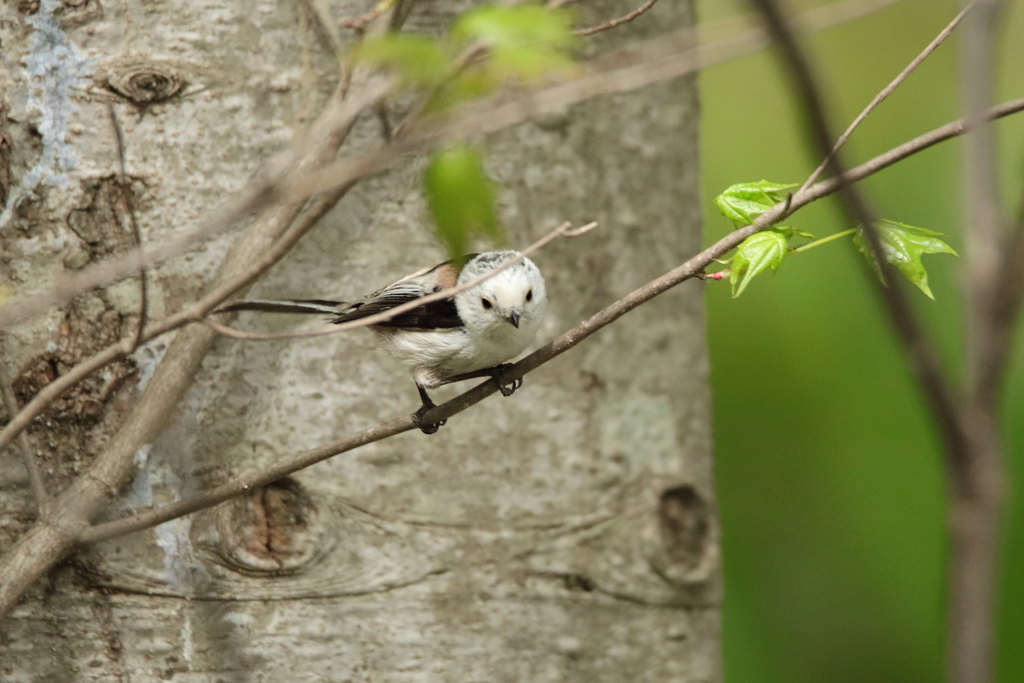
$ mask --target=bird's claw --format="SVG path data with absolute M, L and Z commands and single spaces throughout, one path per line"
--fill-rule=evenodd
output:
M 517 378 L 506 384 L 502 380 L 502 376 L 503 372 L 512 367 L 512 364 L 504 364 L 496 367 L 493 376 L 498 382 L 501 394 L 505 397 L 511 396 L 516 390 L 522 386 L 523 382 L 523 378 Z
M 440 427 L 446 424 L 446 420 L 442 420 L 435 423 L 424 424 L 423 418 L 427 412 L 436 407 L 424 388 L 417 383 L 417 388 L 421 399 L 422 405 L 413 416 L 414 423 L 425 434 L 433 434 L 437 432 Z
M 445 425 L 448 420 L 442 420 L 435 423 L 425 424 L 422 419 L 428 411 L 436 407 L 433 403 L 428 404 L 424 403 L 413 415 L 414 422 L 424 434 L 433 434 L 437 432 L 441 426 Z

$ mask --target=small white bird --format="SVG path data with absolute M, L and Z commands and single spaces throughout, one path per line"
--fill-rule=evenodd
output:
M 505 367 L 504 363 L 521 353 L 529 344 L 540 327 L 546 309 L 547 297 L 543 276 L 532 261 L 524 259 L 477 285 L 447 298 L 417 307 L 370 327 L 383 342 L 386 349 L 412 370 L 422 404 L 416 415 L 418 420 L 434 405 L 426 390 L 451 382 L 483 376 L 499 377 Z M 470 282 L 518 257 L 518 251 L 505 250 L 467 255 L 460 271 L 449 261 L 415 272 L 357 301 L 299 300 L 276 301 L 254 300 L 236 302 L 220 308 L 220 312 L 247 310 L 270 312 L 328 314 L 336 316 L 332 322 L 341 323 L 367 317 L 446 289 Z M 500 387 L 502 394 L 509 397 L 522 383 L 521 379 Z M 435 433 L 441 424 L 419 424 L 421 430 L 428 434 Z

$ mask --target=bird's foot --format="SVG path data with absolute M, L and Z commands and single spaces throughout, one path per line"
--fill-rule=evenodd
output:
M 513 367 L 513 364 L 505 363 L 490 369 L 491 376 L 497 380 L 499 384 L 499 389 L 503 396 L 507 397 L 512 395 L 516 390 L 522 386 L 523 382 L 522 377 L 514 379 L 507 384 L 502 381 L 502 376 L 505 371 Z
M 424 424 L 423 418 L 427 412 L 436 407 L 436 406 L 421 386 L 417 385 L 422 402 L 422 406 L 413 414 L 414 423 L 423 433 L 428 435 L 436 433 L 440 427 L 446 424 L 447 420 L 442 420 L 435 423 Z

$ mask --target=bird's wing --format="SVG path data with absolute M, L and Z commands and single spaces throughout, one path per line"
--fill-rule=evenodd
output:
M 458 271 L 450 260 L 435 266 L 413 273 L 361 300 L 353 303 L 339 311 L 339 316 L 332 322 L 340 323 L 363 318 L 390 310 L 401 305 L 454 286 L 458 277 Z M 450 297 L 445 299 L 426 304 L 397 315 L 387 321 L 377 324 L 382 327 L 412 330 L 424 330 L 461 327 L 464 323 L 459 316 L 454 300 Z

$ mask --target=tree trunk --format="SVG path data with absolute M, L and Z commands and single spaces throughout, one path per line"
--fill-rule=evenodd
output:
M 720 577 L 701 290 L 693 281 L 647 304 L 536 372 L 508 399 L 496 396 L 455 417 L 433 437 L 410 432 L 342 455 L 218 508 L 84 550 L 36 585 L 0 629 L 0 681 L 402 681 L 718 681 Z M 0 133 L 0 198 L 13 208 L 0 234 L 2 280 L 20 294 L 41 287 L 62 269 L 78 268 L 131 245 L 107 102 L 112 102 L 124 131 L 132 198 L 147 243 L 190 229 L 316 113 L 337 82 L 337 65 L 299 5 L 290 3 L 81 3 L 25 0 L 0 6 L 4 94 Z M 689 77 L 536 119 L 487 140 L 490 174 L 503 185 L 500 208 L 514 246 L 525 245 L 565 220 L 601 222 L 588 236 L 554 243 L 533 258 L 547 278 L 550 302 L 539 344 L 688 257 L 700 248 L 696 81 Z M 110 518 L 191 495 L 245 472 L 417 408 L 418 398 L 409 374 L 375 349 L 371 333 L 357 332 L 297 341 L 216 341 L 186 398 L 159 438 L 136 455 L 140 470 Z M 424 161 L 420 159 L 359 185 L 249 295 L 255 298 L 353 298 L 444 257 L 428 227 L 420 187 Z M 51 494 L 81 475 L 115 432 L 167 346 L 163 337 L 68 394 L 28 431 Z M 7 335 L 3 354 L 21 402 L 84 356 L 132 331 L 138 320 L 139 280 L 131 278 L 90 294 Z M 150 316 L 163 316 L 198 296 L 224 256 L 227 238 L 151 272 Z M 35 506 L 20 456 L 12 449 L 0 456 L 3 550 L 32 524 Z M 588 40 L 588 54 L 693 21 L 690 2 L 663 0 L 649 16 Z M 415 5 L 406 29 L 435 31 L 465 4 L 439 0 Z M 251 330 L 291 330 L 296 319 L 245 313 L 235 325 Z M 627 4 L 601 1 L 584 7 L 584 19 L 595 24 L 630 10 Z M 365 116 L 349 140 L 355 147 L 379 139 L 379 122 Z M 334 17 L 358 16 L 372 6 L 337 2 Z M 468 384 L 435 392 L 444 399 Z

